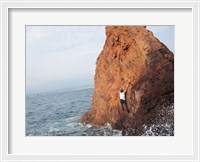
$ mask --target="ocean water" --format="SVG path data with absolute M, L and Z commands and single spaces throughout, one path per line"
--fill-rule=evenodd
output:
M 88 89 L 77 90 L 69 91 L 58 91 L 38 94 L 32 95 L 27 95 L 26 98 L 26 136 L 121 136 L 121 131 L 117 130 L 113 130 L 108 123 L 105 127 L 95 128 L 88 124 L 84 124 L 79 122 L 80 117 L 86 112 L 91 109 L 92 98 L 94 90 L 92 87 Z

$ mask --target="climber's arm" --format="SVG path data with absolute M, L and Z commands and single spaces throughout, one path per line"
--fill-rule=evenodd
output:
M 125 93 L 126 92 L 128 87 L 129 87 L 130 83 L 129 81 L 125 89 Z

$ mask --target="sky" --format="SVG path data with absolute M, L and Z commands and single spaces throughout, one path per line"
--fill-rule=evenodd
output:
M 105 26 L 26 26 L 26 90 L 27 94 L 39 93 L 44 92 L 59 90 L 78 88 L 82 88 L 88 86 L 92 86 L 95 72 L 95 66 L 96 60 L 103 48 L 104 43 L 106 38 L 105 33 Z M 157 38 L 162 42 L 174 53 L 174 26 L 147 26 L 148 29 L 152 31 Z

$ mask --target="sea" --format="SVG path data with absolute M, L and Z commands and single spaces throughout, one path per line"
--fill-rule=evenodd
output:
M 122 132 L 119 130 L 113 130 L 109 123 L 102 127 L 96 128 L 89 124 L 79 122 L 79 120 L 83 114 L 91 109 L 92 101 L 92 97 L 94 92 L 94 88 L 84 88 L 86 89 L 67 90 L 48 92 L 37 94 L 32 94 L 26 95 L 26 136 L 121 136 Z

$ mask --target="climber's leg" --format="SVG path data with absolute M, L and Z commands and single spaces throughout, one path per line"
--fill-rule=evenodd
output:
M 123 111 L 124 111 L 123 100 L 120 99 L 121 106 Z
M 127 102 L 125 100 L 124 102 L 125 106 L 128 113 L 130 112 L 128 108 Z

